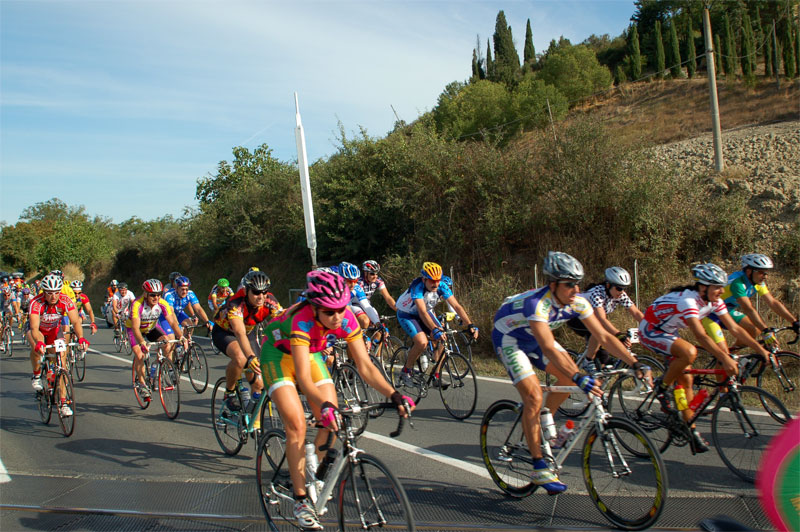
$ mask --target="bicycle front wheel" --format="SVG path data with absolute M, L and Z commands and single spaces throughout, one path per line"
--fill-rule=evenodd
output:
M 350 408 L 360 406 L 364 403 L 368 405 L 369 397 L 366 385 L 354 366 L 349 363 L 342 364 L 335 372 L 334 382 L 340 407 L 341 406 Z M 357 436 L 363 433 L 366 428 L 369 417 L 365 411 L 352 417 L 352 426 Z
M 13 342 L 12 331 L 11 326 L 7 326 L 3 328 L 2 335 L 2 344 L 5 349 L 5 357 L 12 357 L 13 346 Z
M 720 457 L 730 470 L 744 480 L 754 483 L 761 459 L 771 439 L 792 419 L 785 406 L 773 395 L 756 387 L 740 386 L 738 392 L 730 392 L 722 397 L 713 413 L 711 424 L 714 444 Z M 769 404 L 768 409 L 764 408 L 763 404 Z
M 654 391 L 646 392 L 643 382 L 638 381 L 629 375 L 621 375 L 612 386 L 607 398 L 607 409 L 615 415 L 621 411 L 621 416 L 642 428 L 661 453 L 665 452 L 672 442 L 672 434 L 669 428 L 673 424 L 671 417 L 662 411 Z M 651 366 L 655 372 L 655 366 Z
M 57 409 L 60 424 L 65 437 L 71 436 L 74 430 L 75 418 L 75 408 L 74 391 L 72 378 L 69 372 L 65 370 L 60 370 L 56 376 L 56 381 L 54 393 L 55 400 L 58 404 Z M 72 415 L 64 415 L 61 408 L 62 404 L 68 406 L 72 411 Z
M 800 391 L 796 388 L 800 387 L 800 355 L 789 351 L 778 351 L 774 356 L 780 364 L 780 374 L 776 374 L 770 364 L 757 376 L 757 387 L 762 389 L 772 394 L 791 412 L 800 412 Z M 768 402 L 763 405 L 768 412 L 773 413 L 770 409 L 771 404 Z
M 75 378 L 81 383 L 85 378 L 86 366 L 86 353 L 73 347 L 69 349 L 71 349 L 72 353 L 71 360 L 72 358 L 72 368 L 75 374 Z
M 463 355 L 453 352 L 448 352 L 440 370 L 440 377 L 438 381 L 439 391 L 443 404 L 450 415 L 456 419 L 463 420 L 471 416 L 474 412 L 476 406 L 478 393 L 477 386 L 477 379 L 470 363 Z
M 148 408 L 151 402 L 151 397 L 144 394 L 140 384 L 138 378 L 135 368 L 135 361 L 132 365 L 132 383 L 133 389 L 137 402 L 142 410 Z M 149 379 L 146 374 L 145 378 L 145 382 L 149 384 Z M 145 372 L 147 372 L 147 367 L 146 363 L 147 359 L 145 357 Z
M 186 363 L 186 367 L 190 380 L 192 386 L 197 393 L 202 393 L 207 389 L 209 376 L 209 370 L 206 356 L 202 349 L 199 345 L 194 344 L 185 356 Z
M 521 417 L 522 405 L 508 400 L 501 400 L 492 404 L 485 412 L 480 429 L 480 447 L 484 464 L 495 484 L 504 492 L 513 497 L 522 498 L 531 494 L 535 488 L 531 480 L 533 469 L 533 462 L 524 435 Z
M 41 378 L 43 390 L 37 393 L 38 410 L 39 412 L 41 421 L 45 424 L 49 424 L 52 415 L 51 388 L 46 375 L 47 371 L 46 367 L 42 364 L 41 369 Z
M 226 378 L 223 376 L 216 383 L 212 392 L 211 413 L 211 417 L 215 436 L 220 446 L 225 453 L 232 456 L 238 454 L 244 443 L 242 436 L 243 432 L 241 411 L 242 412 L 241 402 L 238 391 L 235 398 L 235 402 L 238 407 L 236 411 L 231 411 L 225 403 Z
M 158 385 L 159 389 L 159 394 L 164 411 L 169 419 L 174 419 L 178 416 L 180 409 L 179 374 L 172 362 L 168 359 L 164 358 L 159 365 Z
M 256 478 L 258 486 L 262 511 L 268 522 L 273 521 L 270 512 L 276 512 L 279 516 L 288 521 L 293 521 L 293 510 L 294 502 L 287 460 L 285 459 L 286 439 L 284 431 L 279 429 L 270 429 L 265 432 L 259 442 L 256 460 Z
M 339 529 L 343 531 L 352 530 L 362 530 L 385 527 L 412 531 L 416 531 L 412 507 L 402 486 L 395 476 L 379 459 L 367 454 L 360 454 L 344 468 L 338 480 L 338 501 Z
M 122 334 L 119 330 L 115 329 L 113 341 L 117 352 L 121 352 L 123 344 L 122 335 Z
M 591 428 L 584 441 L 582 459 L 585 485 L 595 505 L 605 518 L 615 526 L 628 530 L 640 530 L 653 526 L 663 510 L 668 490 L 667 470 L 660 455 L 642 429 L 627 420 L 612 417 L 607 419 L 599 433 L 596 426 Z

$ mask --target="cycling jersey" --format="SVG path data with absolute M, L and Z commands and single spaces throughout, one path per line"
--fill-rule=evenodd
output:
M 351 290 L 351 297 L 350 306 L 352 311 L 357 315 L 365 312 L 371 323 L 376 324 L 380 322 L 380 316 L 371 304 L 362 287 L 357 283 Z
M 84 293 L 76 293 L 75 305 L 77 310 L 81 311 L 85 305 L 90 303 L 88 296 Z
M 280 304 L 272 293 L 267 293 L 267 298 L 264 306 L 257 309 L 254 309 L 247 304 L 247 294 L 246 289 L 242 288 L 235 293 L 219 310 L 213 319 L 214 324 L 227 331 L 232 332 L 231 324 L 231 320 L 241 320 L 244 324 L 246 333 L 249 334 L 258 324 L 275 316 L 282 310 Z
M 584 293 L 581 293 L 580 296 L 586 299 L 591 304 L 593 308 L 598 308 L 602 307 L 607 315 L 613 312 L 619 305 L 627 309 L 631 307 L 634 303 L 626 293 L 622 292 L 619 298 L 612 298 L 604 284 L 598 284 Z
M 209 308 L 213 309 L 212 304 L 212 297 L 216 295 L 216 306 L 219 307 L 226 302 L 226 300 L 234 294 L 233 290 L 229 287 L 220 287 L 217 285 L 215 285 L 209 294 L 207 301 Z
M 74 302 L 76 301 L 76 295 L 73 289 L 65 282 L 62 287 L 62 288 L 61 292 L 66 295 Z
M 124 319 L 129 317 L 131 307 L 136 298 L 134 294 L 131 290 L 128 290 L 123 298 L 119 292 L 114 294 L 112 304 L 116 303 L 116 306 L 118 310 L 118 314 Z
M 118 289 L 110 286 L 108 287 L 107 288 L 107 296 L 108 298 L 112 298 L 118 293 Z
M 65 294 L 60 294 L 57 302 L 53 305 L 49 305 L 45 299 L 46 295 L 43 293 L 33 299 L 30 304 L 30 316 L 36 315 L 40 316 L 39 330 L 46 336 L 50 336 L 59 331 L 59 324 L 64 317 L 67 317 L 69 312 L 76 309 L 75 305 L 71 299 Z
M 398 299 L 396 303 L 399 317 L 403 313 L 418 317 L 419 313 L 415 301 L 417 299 L 422 299 L 424 303 L 426 310 L 431 311 L 439 302 L 447 299 L 453 296 L 453 292 L 451 286 L 447 283 L 441 282 L 436 290 L 430 291 L 426 289 L 424 281 L 422 277 L 418 277 L 412 281 L 409 287 Z
M 725 302 L 721 298 L 715 302 L 707 302 L 702 299 L 696 290 L 687 289 L 680 292 L 671 292 L 656 299 L 646 310 L 643 321 L 664 332 L 674 334 L 680 329 L 688 327 L 686 319 L 695 318 L 701 320 L 712 313 L 719 315 L 728 313 Z
M 164 299 L 171 304 L 177 316 L 179 322 L 182 322 L 190 317 L 185 311 L 186 307 L 196 304 L 199 304 L 199 301 L 195 294 L 192 290 L 188 290 L 187 295 L 183 297 L 178 296 L 176 289 L 171 289 L 164 294 Z
M 358 281 L 358 285 L 362 290 L 369 301 L 374 293 L 381 290 L 385 288 L 385 284 L 383 280 L 378 276 L 375 281 L 371 282 L 367 282 L 363 277 Z
M 743 270 L 732 273 L 728 278 L 728 283 L 724 288 L 721 297 L 729 310 L 739 307 L 738 299 L 743 297 L 752 298 L 756 293 L 763 296 L 769 293 L 765 281 L 754 286 Z
M 160 296 L 155 306 L 150 306 L 146 301 L 148 297 L 144 294 L 134 301 L 132 305 L 130 315 L 126 317 L 125 325 L 128 329 L 132 329 L 133 325 L 132 320 L 133 316 L 138 316 L 140 320 L 140 332 L 146 333 L 155 328 L 159 320 L 163 316 L 175 316 L 174 312 L 170 304 Z

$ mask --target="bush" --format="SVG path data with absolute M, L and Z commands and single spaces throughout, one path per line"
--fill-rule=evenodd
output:
M 611 74 L 607 67 L 600 65 L 593 51 L 582 44 L 575 46 L 558 47 L 548 54 L 541 69 L 537 75 L 546 83 L 554 86 L 565 95 L 571 106 L 594 93 L 606 90 L 611 86 L 612 80 Z

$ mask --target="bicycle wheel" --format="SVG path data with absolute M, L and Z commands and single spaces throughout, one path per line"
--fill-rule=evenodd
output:
M 277 406 L 273 403 L 269 397 L 267 397 L 262 406 L 261 414 L 261 430 L 266 431 L 270 429 L 283 429 L 283 424 L 278 411 Z
M 114 333 L 113 341 L 117 352 L 121 352 L 122 351 L 123 343 L 122 332 L 115 328 Z
M 648 393 L 641 382 L 628 375 L 621 375 L 613 385 L 606 401 L 607 410 L 634 423 L 646 433 L 661 454 L 666 451 L 674 438 L 669 428 L 672 420 L 669 414 L 664 413 L 654 391 Z M 636 448 L 628 450 L 635 452 Z
M 595 505 L 607 520 L 617 527 L 629 530 L 640 530 L 653 526 L 663 510 L 668 491 L 667 470 L 660 455 L 641 428 L 626 420 L 612 417 L 606 420 L 599 434 L 596 425 L 590 429 L 584 441 L 582 459 L 585 485 Z M 638 453 L 630 452 L 635 447 Z
M 69 437 L 74 432 L 75 417 L 76 413 L 75 410 L 74 389 L 71 374 L 65 370 L 60 370 L 56 376 L 54 396 L 60 424 L 65 437 Z M 61 407 L 64 403 L 72 409 L 72 415 L 66 416 L 62 414 Z M 64 397 L 62 402 L 62 392 Z
M 354 366 L 349 363 L 342 364 L 335 372 L 334 382 L 340 407 L 346 407 L 350 408 L 359 406 L 369 403 L 369 397 L 366 385 Z M 365 412 L 352 416 L 352 426 L 357 436 L 363 433 L 366 428 L 369 417 Z
M 463 420 L 471 416 L 475 409 L 478 395 L 477 380 L 472 366 L 464 356 L 458 353 L 450 352 L 442 365 L 438 383 L 434 380 L 434 386 L 438 384 L 440 396 L 445 407 L 449 414 L 456 419 Z
M 11 357 L 13 350 L 13 342 L 12 331 L 11 326 L 7 326 L 3 328 L 2 335 L 2 344 L 5 349 L 5 353 L 4 353 L 6 357 Z
M 774 395 L 755 387 L 741 386 L 737 393 L 731 391 L 722 397 L 713 413 L 711 422 L 714 444 L 720 457 L 729 469 L 742 479 L 752 483 L 755 480 L 762 454 L 766 449 L 769 442 L 791 418 L 787 410 Z M 764 412 L 763 404 L 769 404 L 768 413 Z
M 240 414 L 242 410 L 241 401 L 238 392 L 235 399 L 239 409 L 232 412 L 228 408 L 224 403 L 226 386 L 226 379 L 223 375 L 216 383 L 212 392 L 211 415 L 215 436 L 220 446 L 225 453 L 232 456 L 237 454 L 241 449 L 244 443 L 242 436 L 244 427 L 242 425 L 242 417 Z
M 407 347 L 400 347 L 393 355 L 391 360 L 390 369 L 391 384 L 402 394 L 411 397 L 417 405 L 423 397 L 424 379 L 427 376 L 423 373 L 419 358 L 415 361 L 415 366 L 410 377 L 410 381 L 406 384 L 401 378 L 401 371 L 407 361 L 409 348 Z
M 457 352 L 462 355 L 471 363 L 472 361 L 472 348 L 471 350 L 472 339 L 463 332 L 458 332 L 452 336 L 453 342 L 453 351 Z
M 137 401 L 141 409 L 145 409 L 148 408 L 151 402 L 151 397 L 147 397 L 143 395 L 139 387 L 138 378 L 135 369 L 135 367 L 132 363 L 132 384 L 134 393 Z M 145 373 L 147 370 L 146 364 L 147 358 L 145 358 Z M 146 375 L 145 382 L 150 382 Z M 151 394 L 152 392 L 152 386 L 151 388 Z
M 36 393 L 40 418 L 44 424 L 49 424 L 52 412 L 51 389 L 50 385 L 46 376 L 47 372 L 46 365 L 41 365 L 41 378 L 43 390 Z
M 72 355 L 72 369 L 75 373 L 75 377 L 80 383 L 85 379 L 86 367 L 86 353 L 73 347 L 70 348 Z
M 256 478 L 258 486 L 262 511 L 266 519 L 271 522 L 272 518 L 270 512 L 276 512 L 281 517 L 290 522 L 294 522 L 293 511 L 294 502 L 287 461 L 285 457 L 286 440 L 284 431 L 279 429 L 270 429 L 265 432 L 259 442 L 258 451 L 256 459 Z M 271 501 L 278 502 L 272 505 Z
M 339 530 L 362 530 L 380 527 L 393 528 L 411 531 L 416 531 L 412 508 L 403 487 L 391 471 L 378 459 L 368 454 L 360 454 L 345 467 L 337 480 L 338 486 L 338 502 Z
M 193 344 L 184 358 L 187 370 L 190 380 L 192 386 L 197 393 L 203 393 L 206 389 L 208 385 L 209 373 L 208 365 L 206 356 L 202 349 L 198 344 Z
M 365 382 L 367 387 L 368 399 L 370 404 L 377 404 L 385 402 L 384 396 L 374 388 Z M 370 360 L 373 364 L 387 381 L 388 383 L 388 378 L 383 369 L 382 364 L 378 358 L 373 355 L 370 355 Z M 378 408 L 369 412 L 369 417 L 374 418 L 380 417 L 385 412 L 385 408 Z
M 388 369 L 390 366 L 392 355 L 398 349 L 403 346 L 403 342 L 396 337 L 387 335 L 382 342 L 380 340 L 382 332 L 377 330 L 370 338 L 373 346 L 377 346 L 372 350 L 372 354 L 378 358 L 382 364 L 384 374 L 388 376 Z
M 769 363 L 757 378 L 757 387 L 762 389 L 772 394 L 791 412 L 800 412 L 800 391 L 796 388 L 800 387 L 800 355 L 789 351 L 779 351 L 774 355 L 780 364 L 781 375 L 776 374 Z M 768 403 L 763 405 L 767 411 L 771 413 L 770 404 Z
M 483 462 L 495 484 L 504 492 L 513 497 L 522 498 L 531 494 L 536 489 L 531 480 L 533 469 L 533 462 L 524 436 L 521 418 L 522 405 L 508 400 L 501 400 L 492 404 L 485 412 L 480 429 L 480 445 Z
M 179 382 L 180 374 L 172 363 L 168 358 L 163 358 L 159 365 L 158 382 L 159 394 L 164 411 L 169 419 L 175 419 L 178 415 L 180 411 L 180 401 Z

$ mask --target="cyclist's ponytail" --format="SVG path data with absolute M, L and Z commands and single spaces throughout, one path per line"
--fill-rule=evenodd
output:
M 678 293 L 682 292 L 686 290 L 697 290 L 697 283 L 693 284 L 673 287 L 668 290 L 668 293 L 676 292 Z

